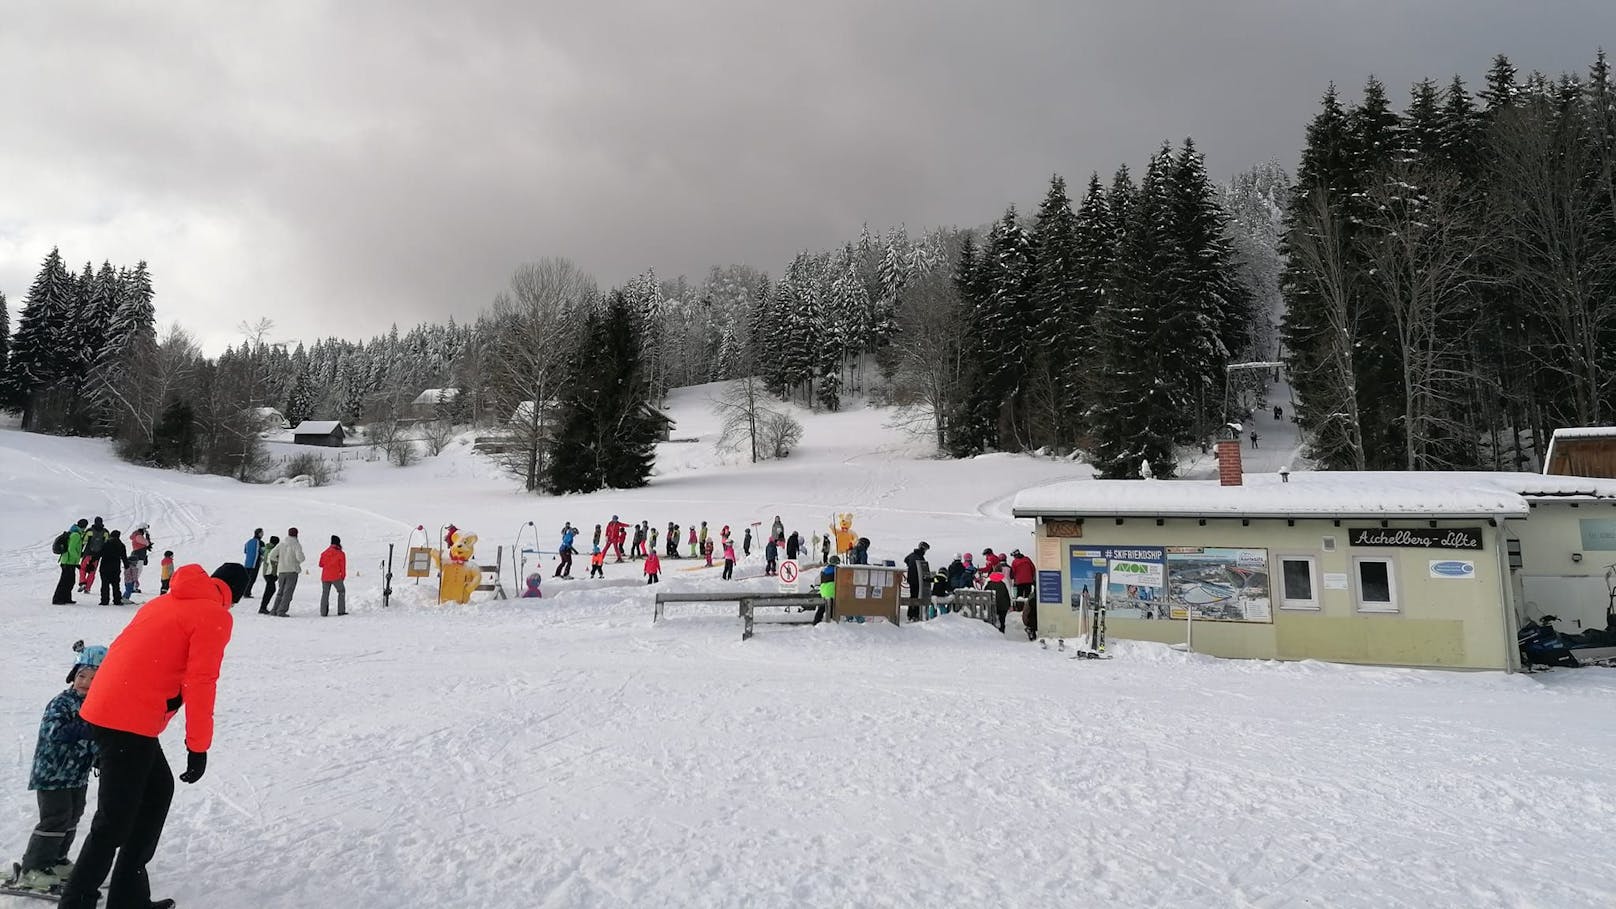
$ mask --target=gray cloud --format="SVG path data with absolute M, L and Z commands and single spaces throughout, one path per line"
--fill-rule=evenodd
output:
M 1332 79 L 1352 94 L 1373 71 L 1399 96 L 1418 77 L 1479 79 L 1493 54 L 1504 51 L 1524 70 L 1582 70 L 1616 19 L 1611 3 L 1400 2 L 943 2 L 687 3 L 355 2 L 96 4 L 55 1 L 9 9 L 0 38 L 0 176 L 0 287 L 17 304 L 46 250 L 58 243 L 70 260 L 151 261 L 162 318 L 182 320 L 217 348 L 242 318 L 273 317 L 283 337 L 351 336 L 482 308 L 521 260 L 564 254 L 612 285 L 645 268 L 699 278 L 709 265 L 743 261 L 776 273 L 797 249 L 833 246 L 872 226 L 984 223 L 1010 203 L 1034 204 L 1054 171 L 1080 185 L 1090 171 L 1140 164 L 1159 142 L 1194 136 L 1218 176 L 1273 156 L 1290 166 L 1320 94 Z

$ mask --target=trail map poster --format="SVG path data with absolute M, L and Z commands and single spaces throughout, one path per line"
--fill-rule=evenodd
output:
M 1122 618 L 1139 618 L 1159 612 L 1165 573 L 1164 549 L 1160 547 L 1086 547 L 1074 546 L 1070 548 L 1071 608 L 1075 613 L 1087 605 L 1091 608 L 1103 597 L 1110 616 Z
M 1166 556 L 1168 576 L 1167 615 L 1158 618 L 1187 619 L 1193 610 L 1193 621 L 1212 621 L 1272 623 L 1268 553 L 1266 549 L 1199 547 L 1168 547 Z

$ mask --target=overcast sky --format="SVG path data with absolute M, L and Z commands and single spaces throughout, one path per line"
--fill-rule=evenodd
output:
M 15 314 L 42 257 L 56 244 L 71 264 L 150 261 L 160 321 L 180 320 L 216 351 L 244 318 L 271 317 L 279 340 L 362 335 L 481 310 L 524 259 L 566 255 L 611 286 L 647 268 L 699 280 L 711 264 L 748 263 L 777 275 L 796 250 L 828 248 L 871 228 L 983 224 L 1009 204 L 1034 205 L 1055 171 L 1080 187 L 1090 171 L 1140 165 L 1162 140 L 1194 136 L 1217 179 L 1269 157 L 1293 167 L 1306 121 L 1332 79 L 1353 95 L 1372 71 L 1402 100 L 1412 80 L 1460 73 L 1477 83 L 1495 53 L 1506 52 L 1522 70 L 1583 71 L 1600 43 L 1616 44 L 1616 1 L 1250 0 L 984 2 L 691 0 L 645 3 L 464 0 L 453 4 L 374 0 L 118 3 L 8 0 L 0 33 L 0 282 Z

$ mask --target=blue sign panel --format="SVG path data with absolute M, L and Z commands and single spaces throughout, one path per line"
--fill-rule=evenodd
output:
M 1038 603 L 1043 604 L 1054 604 L 1062 601 L 1062 573 L 1058 570 L 1039 570 L 1038 575 Z

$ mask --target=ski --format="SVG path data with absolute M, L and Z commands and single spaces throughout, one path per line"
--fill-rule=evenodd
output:
M 60 901 L 60 885 L 47 891 L 42 891 L 20 887 L 19 883 L 22 877 L 22 865 L 18 862 L 13 862 L 9 874 L 4 880 L 0 880 L 0 894 L 27 898 L 56 903 Z

